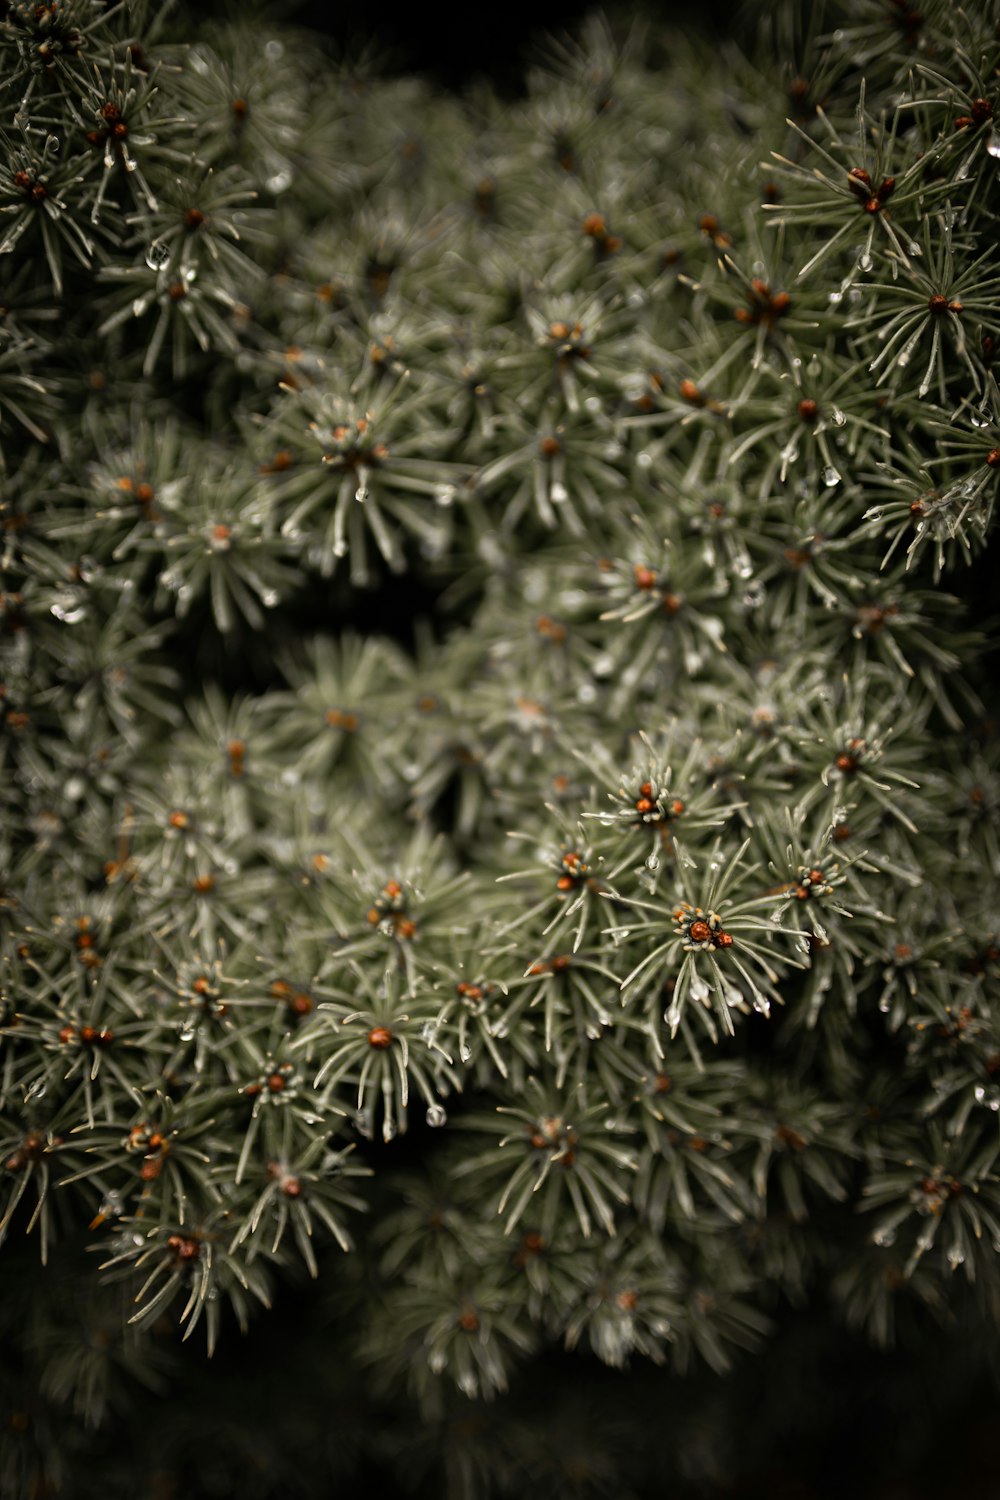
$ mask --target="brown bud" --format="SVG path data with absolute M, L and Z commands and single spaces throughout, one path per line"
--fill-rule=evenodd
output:
M 177 1259 L 183 1262 L 193 1261 L 198 1258 L 200 1251 L 200 1245 L 198 1241 L 190 1237 L 178 1235 L 173 1235 L 168 1238 L 167 1245 Z

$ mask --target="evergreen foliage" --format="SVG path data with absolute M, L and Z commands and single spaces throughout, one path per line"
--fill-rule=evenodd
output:
M 970 1317 L 986 1348 L 1000 1320 L 1000 772 L 989 616 L 1000 442 L 997 378 L 1000 16 L 995 4 L 854 0 L 753 6 L 730 44 L 596 21 L 549 51 L 517 101 L 382 77 L 368 59 L 334 63 L 314 39 L 261 13 L 225 26 L 143 0 L 0 4 L 0 1230 L 7 1273 L 1 1484 L 11 1496 L 98 1494 L 86 1445 L 184 1367 L 176 1335 L 226 1347 L 301 1280 L 388 1400 L 405 1391 L 448 1438 L 448 1495 L 627 1493 L 585 1453 L 575 1475 L 538 1467 L 552 1439 L 526 1427 L 505 1455 L 460 1423 L 467 1398 L 492 1398 L 560 1344 L 615 1367 L 726 1371 L 791 1308 L 825 1298 L 844 1324 L 887 1347 L 903 1327 Z M 345 1420 L 329 1461 L 345 1473 L 356 1456 Z M 299 1493 L 264 1467 L 255 1494 Z

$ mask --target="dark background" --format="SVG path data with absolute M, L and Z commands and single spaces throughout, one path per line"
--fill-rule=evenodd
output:
M 328 36 L 339 54 L 356 55 L 367 46 L 374 48 L 383 72 L 420 73 L 455 91 L 477 79 L 488 78 L 503 95 L 515 95 L 520 91 L 525 64 L 537 58 L 547 35 L 573 32 L 587 15 L 603 7 L 574 0 L 542 0 L 530 5 L 521 0 L 469 0 L 463 4 L 434 3 L 382 5 L 351 0 L 341 5 L 317 0 L 264 0 L 263 14 L 292 20 Z M 683 5 L 674 0 L 663 0 L 658 4 L 608 4 L 602 9 L 623 25 L 636 18 L 705 29 L 724 37 L 742 8 L 736 0 L 694 0 Z

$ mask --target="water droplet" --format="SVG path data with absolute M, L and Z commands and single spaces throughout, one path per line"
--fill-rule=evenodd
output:
M 289 187 L 292 181 L 292 173 L 289 168 L 283 167 L 265 180 L 265 186 L 272 195 L 280 195 Z
M 192 1021 L 186 1021 L 182 1027 L 179 1034 L 180 1040 L 184 1042 L 189 1042 L 194 1038 L 196 1030 L 196 1024 Z
M 954 1271 L 965 1262 L 966 1257 L 963 1251 L 957 1246 L 952 1246 L 947 1253 L 947 1259 L 951 1270 Z
M 449 507 L 453 502 L 457 491 L 453 485 L 448 485 L 435 492 L 435 500 L 438 505 L 442 507 Z
M 274 608 L 280 601 L 280 596 L 277 590 L 269 589 L 264 591 L 261 597 L 263 605 L 267 608 Z
M 896 1228 L 889 1226 L 884 1226 L 876 1229 L 872 1234 L 871 1238 L 873 1243 L 878 1246 L 884 1248 L 892 1247 L 896 1240 Z
M 472 1056 L 472 1047 L 466 1042 L 461 1042 L 459 1049 L 459 1054 L 460 1060 L 464 1063 L 468 1063 Z
M 994 1086 L 987 1087 L 979 1085 L 975 1088 L 974 1095 L 977 1102 L 994 1112 L 1000 1111 L 1000 1089 Z
M 692 998 L 697 1001 L 703 1003 L 707 1000 L 711 992 L 708 984 L 700 975 L 694 975 L 691 980 L 690 985 L 690 993 Z
M 872 255 L 866 252 L 862 254 L 858 261 L 858 266 L 860 270 L 867 272 L 871 270 L 874 264 Z
M 1000 158 L 1000 136 L 994 130 L 986 140 L 985 147 L 987 153 L 996 158 Z
M 770 1003 L 768 999 L 758 992 L 755 992 L 752 1003 L 754 1010 L 766 1018 L 770 1016 Z
M 752 584 L 744 593 L 742 599 L 743 605 L 749 609 L 754 609 L 758 608 L 763 604 L 765 597 L 765 590 L 762 584 L 758 581 Z
M 655 853 L 651 853 L 647 858 L 645 862 L 648 869 L 652 871 L 658 870 L 660 866 L 660 862 L 659 858 Z
M 552 503 L 564 503 L 568 498 L 568 492 L 565 486 L 560 481 L 556 481 L 551 484 L 549 493 Z
M 832 305 L 839 305 L 843 299 L 843 294 L 840 290 L 829 293 L 828 298 L 828 302 Z
M 170 245 L 163 241 L 153 241 L 147 249 L 145 257 L 146 263 L 151 270 L 159 271 L 169 262 L 171 255 Z
M 388 1112 L 383 1119 L 382 1132 L 383 1142 L 387 1143 L 394 1139 L 397 1134 L 397 1127 L 394 1117 Z
M 99 1211 L 105 1218 L 118 1217 L 124 1212 L 123 1203 L 120 1194 L 114 1190 L 109 1190 L 99 1203 Z
M 446 1123 L 447 1117 L 445 1109 L 439 1103 L 434 1103 L 427 1107 L 426 1116 L 426 1121 L 429 1126 L 433 1128 L 440 1128 Z
M 647 469 L 653 464 L 653 455 L 647 450 L 642 450 L 637 453 L 636 458 L 637 465 L 641 468 Z
M 970 412 L 970 421 L 972 425 L 978 428 L 987 427 L 990 423 L 990 417 L 988 413 L 983 411 Z
M 831 413 L 831 420 L 833 424 L 838 427 L 844 426 L 847 420 L 845 413 L 838 408 L 834 408 Z
M 74 604 L 68 605 L 54 604 L 50 606 L 50 611 L 54 617 L 66 623 L 76 623 L 85 617 L 87 612 L 85 606 Z
M 274 39 L 267 42 L 264 48 L 264 55 L 268 62 L 277 62 L 284 56 L 284 45 L 280 40 Z
M 806 373 L 813 379 L 821 373 L 821 362 L 817 354 L 813 354 L 806 369 Z
M 49 135 L 46 139 L 44 151 L 49 154 L 58 154 L 60 147 L 60 140 L 54 135 Z
M 27 1087 L 25 1091 L 25 1099 L 29 1100 L 42 1098 L 46 1092 L 48 1082 L 44 1079 L 39 1079 Z
M 841 476 L 838 470 L 832 466 L 826 466 L 823 471 L 823 479 L 826 487 L 832 488 L 840 482 Z

